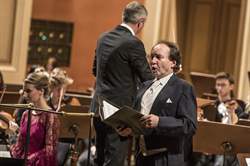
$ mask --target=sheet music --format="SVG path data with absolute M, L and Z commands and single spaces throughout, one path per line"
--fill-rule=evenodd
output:
M 11 158 L 10 152 L 8 151 L 0 151 L 0 157 L 9 158 Z
M 109 103 L 104 100 L 103 101 L 103 106 L 102 110 L 103 108 L 103 113 L 104 119 L 105 119 L 109 117 L 119 110 L 119 108 L 118 108 L 113 105 Z
M 248 166 L 250 166 L 250 158 L 245 158 L 247 165 Z
M 0 144 L 0 157 L 10 158 L 11 156 L 9 151 L 7 151 L 7 146 L 2 144 Z

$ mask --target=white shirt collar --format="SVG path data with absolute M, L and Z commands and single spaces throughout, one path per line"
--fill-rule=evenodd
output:
M 120 25 L 127 28 L 132 34 L 134 37 L 135 35 L 135 33 L 132 28 L 128 25 L 124 23 L 121 23 Z
M 160 85 L 165 85 L 169 80 L 173 74 L 174 73 L 171 73 L 166 76 L 158 80 L 160 83 Z M 153 80 L 155 81 L 158 79 Z

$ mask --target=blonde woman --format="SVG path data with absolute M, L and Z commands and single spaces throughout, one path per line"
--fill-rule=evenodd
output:
M 28 150 L 28 159 L 27 166 L 56 166 L 57 164 L 56 155 L 57 151 L 56 150 L 58 134 L 58 119 L 57 115 L 45 112 L 38 111 L 32 110 L 31 113 L 30 138 Z M 51 110 L 47 103 L 46 98 L 48 96 L 49 80 L 48 74 L 45 72 L 35 72 L 28 75 L 24 82 L 23 96 L 26 98 L 29 103 L 33 103 L 35 107 L 48 110 Z M 24 158 L 25 152 L 24 146 L 26 142 L 27 132 L 28 111 L 25 111 L 22 116 L 20 126 L 18 138 L 17 143 L 11 146 L 10 149 L 12 157 L 17 158 Z
M 66 71 L 63 70 L 59 68 L 54 68 L 50 75 L 50 91 L 49 106 L 55 111 L 60 111 L 61 104 L 63 103 L 63 97 L 68 85 L 72 84 L 73 82 L 73 80 L 67 76 Z M 70 147 L 70 144 L 68 143 L 59 142 L 58 145 L 57 161 L 59 166 L 65 165 L 65 164 Z

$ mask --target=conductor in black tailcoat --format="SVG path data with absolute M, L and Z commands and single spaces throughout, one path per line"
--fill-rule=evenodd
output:
M 97 100 L 98 96 L 102 96 L 118 106 L 125 106 L 123 105 L 131 106 L 135 98 L 137 89 L 138 81 L 143 82 L 154 78 L 147 61 L 144 46 L 143 44 L 135 35 L 139 33 L 143 27 L 147 17 L 147 9 L 141 4 L 135 1 L 128 4 L 123 11 L 122 23 L 109 32 L 102 34 L 98 40 L 95 52 L 95 58 L 93 68 L 93 73 L 96 77 L 96 86 L 94 98 L 91 105 L 92 112 L 97 112 L 98 108 L 98 104 Z M 110 127 L 101 122 L 98 117 L 94 119 L 94 124 L 96 132 L 96 137 L 97 157 L 95 161 L 98 166 L 106 165 L 111 166 L 121 166 L 124 164 L 124 160 L 127 154 L 128 144 L 127 138 L 124 138 L 120 136 Z

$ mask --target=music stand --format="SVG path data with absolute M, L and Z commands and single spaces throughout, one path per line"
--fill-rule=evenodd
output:
M 2 90 L 4 91 L 0 91 L 0 94 L 2 94 L 1 101 L 0 103 L 8 103 L 13 104 L 18 103 L 20 96 L 19 92 L 18 91 L 16 92 L 8 91 Z M 13 115 L 13 114 L 15 110 L 15 108 L 10 107 L 6 107 L 5 106 L 4 111 L 9 113 Z
M 8 150 L 7 145 L 4 145 L 0 144 L 0 165 L 5 165 L 3 166 L 7 165 L 14 166 L 12 165 L 17 166 L 23 166 L 24 164 L 24 159 L 19 159 L 11 158 L 10 156 L 10 152 Z
M 237 125 L 250 126 L 250 120 L 248 119 L 239 119 L 237 123 Z
M 0 165 L 7 166 L 5 165 L 14 166 L 23 166 L 25 162 L 25 160 L 23 159 L 16 159 L 12 158 L 0 157 Z
M 190 72 L 190 75 L 193 86 L 194 85 L 197 96 L 201 97 L 204 92 L 213 92 L 215 84 L 215 75 L 211 74 L 202 73 L 196 72 Z
M 72 150 L 73 152 L 73 154 L 77 154 L 76 148 L 77 146 L 77 142 L 78 138 L 88 138 L 89 140 L 88 151 L 87 166 L 89 166 L 90 162 L 90 152 L 91 140 L 94 136 L 93 119 L 94 114 L 92 113 L 75 113 L 63 112 L 64 114 L 64 116 L 60 116 L 60 118 L 59 118 L 61 123 L 60 128 L 60 137 L 67 138 L 74 138 L 74 145 L 75 145 Z
M 201 152 L 203 152 L 215 154 L 230 154 L 245 153 L 249 153 L 250 151 L 250 127 L 247 126 L 233 125 L 224 124 L 216 122 L 204 121 L 198 121 L 198 128 L 193 138 L 193 147 L 194 151 Z
M 77 106 L 78 105 L 71 105 L 67 104 L 67 105 L 62 106 L 60 110 L 64 112 L 75 113 L 88 113 L 89 111 L 89 106 L 85 106 L 81 105 Z
M 60 121 L 60 137 L 65 138 L 73 138 L 76 136 L 79 138 L 84 138 L 82 139 L 89 138 L 89 134 L 90 132 L 92 133 L 90 137 L 91 138 L 95 137 L 94 136 L 94 130 L 92 126 L 92 114 L 86 115 L 81 116 L 80 114 L 78 115 L 77 113 L 73 114 L 71 114 L 67 112 L 67 115 L 61 116 L 59 117 Z
M 197 97 L 196 99 L 197 103 L 198 108 L 199 107 L 203 107 L 207 105 L 213 104 L 214 102 L 214 100 L 206 99 Z
M 65 93 L 65 96 L 78 99 L 78 101 L 79 101 L 81 105 L 88 105 L 88 107 L 91 103 L 93 97 L 88 95 L 75 94 L 69 93 Z

